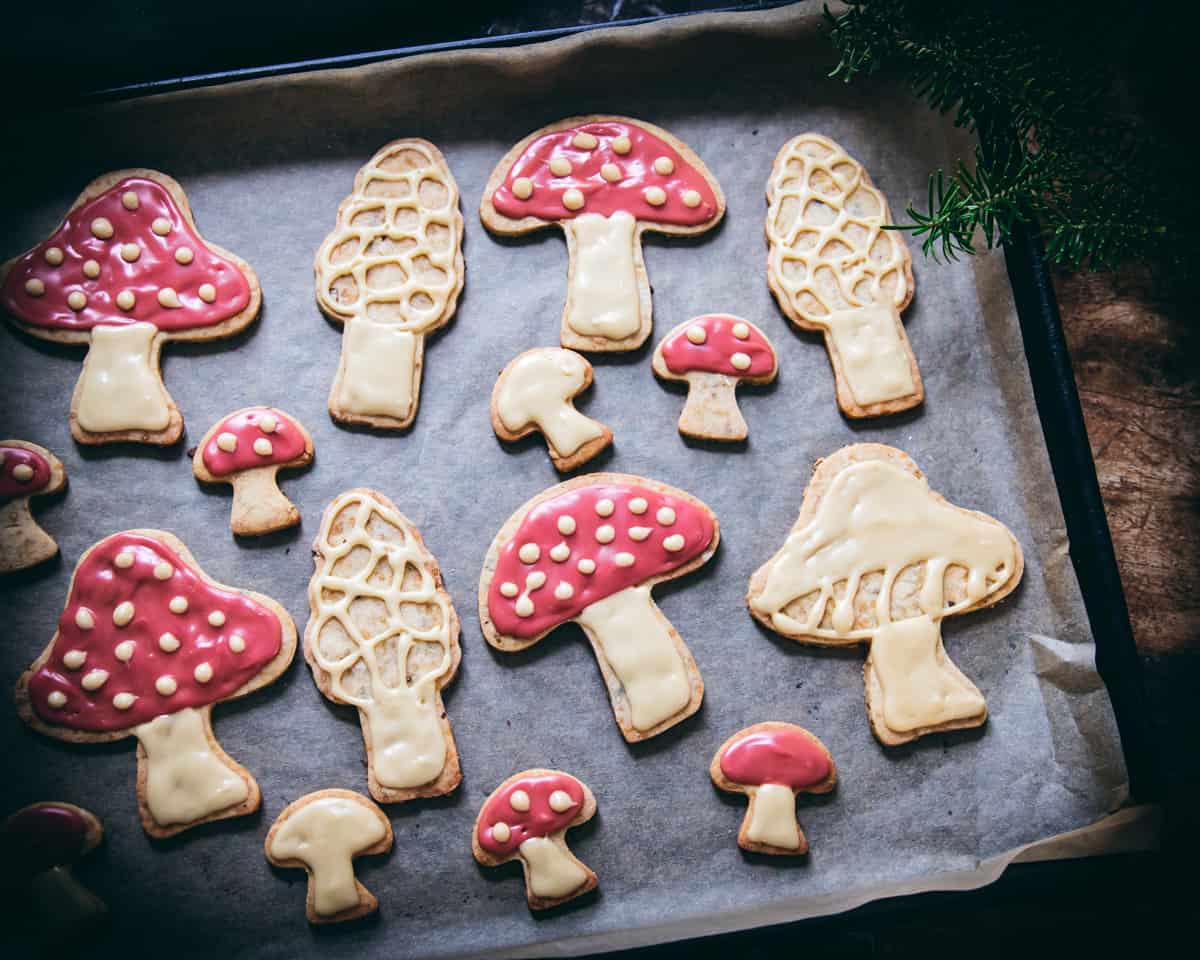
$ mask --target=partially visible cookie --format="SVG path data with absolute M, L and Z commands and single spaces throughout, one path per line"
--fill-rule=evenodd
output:
M 2 440 L 0 444 L 0 575 L 33 567 L 58 554 L 58 544 L 32 518 L 30 498 L 49 495 L 57 492 L 65 486 L 67 478 L 64 466 L 50 451 L 40 445 L 21 440 Z

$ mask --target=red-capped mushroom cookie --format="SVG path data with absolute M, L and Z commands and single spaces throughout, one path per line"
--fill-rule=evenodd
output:
M 248 814 L 259 807 L 260 793 L 253 776 L 222 751 L 211 730 L 211 708 L 217 703 L 243 696 L 273 681 L 291 662 L 297 642 L 295 626 L 285 609 L 267 596 L 218 584 L 201 570 L 184 544 L 171 534 L 156 530 L 132 530 L 111 535 L 85 551 L 76 568 L 56 633 L 42 654 L 18 680 L 16 692 L 17 713 L 34 729 L 50 737 L 76 743 L 112 742 L 133 735 L 138 741 L 137 797 L 142 825 L 151 836 L 166 837 L 203 822 Z
M 211 428 L 198 445 L 193 458 L 193 471 L 198 480 L 211 483 L 229 483 L 234 487 L 230 529 L 238 535 L 262 535 L 297 525 L 300 521 L 299 511 L 280 491 L 277 484 L 278 470 L 304 467 L 312 461 L 314 452 L 311 436 L 297 420 L 277 408 L 247 407 L 230 414 Z
M 749 806 L 738 835 L 738 846 L 752 852 L 782 855 L 806 854 L 810 846 L 796 819 L 795 804 L 798 793 L 822 794 L 833 790 L 837 780 L 836 766 L 828 750 L 818 738 L 803 728 L 789 723 L 770 721 L 752 725 L 731 736 L 716 752 L 710 766 L 710 776 L 718 789 L 748 795 Z
M 721 314 L 711 314 L 698 317 L 677 326 L 655 347 L 651 369 L 663 380 L 683 381 L 688 384 L 688 396 L 677 426 L 683 435 L 709 440 L 742 441 L 749 431 L 737 403 L 736 390 L 739 383 L 766 384 L 774 380 L 777 372 L 777 358 L 774 348 L 759 328 L 742 318 Z
M 699 568 L 713 556 L 719 541 L 719 523 L 706 504 L 680 490 L 646 478 L 612 473 L 598 473 L 566 481 L 531 499 L 505 522 L 488 551 L 479 584 L 480 626 L 489 645 L 509 653 L 530 647 L 560 624 L 570 621 L 580 624 L 591 643 L 606 684 L 618 724 L 626 741 L 635 742 L 657 735 L 693 714 L 700 707 L 704 685 L 690 650 L 650 596 L 653 586 Z
M 652 328 L 651 290 L 641 250 L 641 235 L 648 231 L 674 235 L 695 235 L 713 228 L 724 215 L 725 201 L 717 181 L 689 146 L 658 126 L 625 117 L 595 115 L 565 119 L 535 131 L 513 147 L 492 172 L 481 202 L 481 218 L 486 228 L 500 235 L 519 235 L 553 225 L 563 228 L 569 255 L 568 290 L 561 325 L 561 346 L 590 352 L 634 350 L 646 340 Z
M 162 343 L 175 340 L 204 341 L 232 336 L 257 317 L 262 296 L 255 273 L 245 261 L 200 237 L 183 187 L 170 177 L 151 169 L 128 169 L 106 174 L 91 182 L 72 205 L 62 223 L 48 239 L 0 267 L 0 305 L 13 324 L 30 335 L 55 342 L 88 345 L 88 353 L 70 405 L 70 424 L 73 437 L 83 444 L 129 441 L 163 445 L 174 443 L 183 431 L 183 417 L 163 384 L 158 364 Z
M 565 839 L 566 830 L 591 820 L 597 809 L 595 797 L 587 786 L 571 775 L 551 769 L 529 769 L 510 777 L 493 792 L 480 810 L 471 836 L 474 858 L 484 866 L 493 867 L 518 859 L 524 871 L 528 906 L 535 910 L 548 909 L 585 894 L 597 886 L 597 875 L 570 852 Z
M 0 444 L 0 575 L 30 568 L 58 554 L 58 544 L 33 519 L 30 506 L 30 498 L 49 495 L 57 492 L 65 486 L 67 478 L 64 466 L 52 453 L 40 445 L 20 440 L 2 440 Z

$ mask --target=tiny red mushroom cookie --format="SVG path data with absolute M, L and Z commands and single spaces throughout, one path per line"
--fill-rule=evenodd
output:
M 798 793 L 822 794 L 833 790 L 837 779 L 836 766 L 829 752 L 819 739 L 804 728 L 788 723 L 772 721 L 755 724 L 736 733 L 719 748 L 710 764 L 710 775 L 715 785 L 722 790 L 746 794 L 749 798 L 749 807 L 738 835 L 739 846 L 749 851 L 768 854 L 797 855 L 808 852 L 808 843 L 796 820 L 795 801 Z
M 205 434 L 194 455 L 193 472 L 199 480 L 212 483 L 230 483 L 234 490 L 230 527 L 236 535 L 261 535 L 290 527 L 300 523 L 300 511 L 279 491 L 276 475 L 280 469 L 303 467 L 310 463 L 314 454 L 312 439 L 303 426 L 291 416 L 276 408 L 247 407 L 228 415 Z
M 479 592 L 480 625 L 489 644 L 505 652 L 525 649 L 568 620 L 579 624 L 589 638 L 606 682 L 616 719 L 626 740 L 635 742 L 657 735 L 697 711 L 703 696 L 703 681 L 688 647 L 651 598 L 652 587 L 702 566 L 714 555 L 720 538 L 717 518 L 705 504 L 681 490 L 636 476 L 600 473 L 577 478 L 547 490 L 524 505 L 501 527 L 486 556 Z
M 686 436 L 712 440 L 742 441 L 749 431 L 736 401 L 736 388 L 740 383 L 765 384 L 774 380 L 777 372 L 777 358 L 774 348 L 759 328 L 744 319 L 732 315 L 712 314 L 698 317 L 677 326 L 656 347 L 652 361 L 654 373 L 664 380 L 685 381 L 688 385 L 688 397 L 678 424 L 679 431 Z
M 56 633 L 42 654 L 18 680 L 16 698 L 19 716 L 40 733 L 65 741 L 87 743 L 116 741 L 132 735 L 138 739 L 137 795 L 143 828 L 154 837 L 166 837 L 202 822 L 252 813 L 259 806 L 260 792 L 252 775 L 223 752 L 211 730 L 211 710 L 215 703 L 243 696 L 274 680 L 290 664 L 298 641 L 294 624 L 283 606 L 263 595 L 218 584 L 202 572 L 182 541 L 159 530 L 131 530 L 109 536 L 86 551 L 78 563 Z
M 204 240 L 198 233 L 186 195 L 175 180 L 154 170 L 130 169 L 102 175 L 87 186 L 68 211 L 64 221 L 47 240 L 0 267 L 0 307 L 15 325 L 30 335 L 61 343 L 88 344 L 89 350 L 71 402 L 71 433 L 79 443 L 94 444 L 118 441 L 171 444 L 183 431 L 183 417 L 162 383 L 158 362 L 162 343 L 169 340 L 210 340 L 232 336 L 257 317 L 262 295 L 254 272 L 244 260 Z
M 28 569 L 58 554 L 58 545 L 33 519 L 30 507 L 30 498 L 56 493 L 64 487 L 67 479 L 65 469 L 59 459 L 38 444 L 20 440 L 0 440 L 0 574 Z
M 590 891 L 598 885 L 597 875 L 570 852 L 565 839 L 566 830 L 591 820 L 596 811 L 596 800 L 589 788 L 573 776 L 556 770 L 529 769 L 510 777 L 493 792 L 480 810 L 472 833 L 472 846 L 475 859 L 484 866 L 493 867 L 517 859 L 524 869 L 528 906 L 536 910 L 554 907 Z
M 596 115 L 567 119 L 539 129 L 514 146 L 493 171 L 481 201 L 481 218 L 487 229 L 502 235 L 519 235 L 557 224 L 566 234 L 569 258 L 568 291 L 561 326 L 562 347 L 594 351 L 636 350 L 650 334 L 652 321 L 651 292 L 641 249 L 641 235 L 647 231 L 677 235 L 695 235 L 713 228 L 724 215 L 725 201 L 718 182 L 688 146 L 660 127 L 624 117 Z

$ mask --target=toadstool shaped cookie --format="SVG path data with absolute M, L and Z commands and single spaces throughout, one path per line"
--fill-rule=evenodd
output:
M 74 202 L 64 220 L 47 240 L 0 267 L 0 304 L 13 323 L 26 334 L 60 343 L 87 344 L 89 348 L 70 406 L 72 436 L 82 444 L 130 441 L 162 445 L 174 443 L 183 431 L 183 417 L 164 387 L 159 368 L 161 345 L 168 340 L 205 341 L 231 336 L 246 327 L 258 314 L 262 296 L 255 273 L 245 261 L 200 237 L 185 192 L 175 180 L 154 170 L 130 169 L 106 174 L 91 182 Z
M 898 449 L 878 444 L 855 444 L 818 461 L 796 521 L 782 548 L 751 577 L 748 599 L 751 614 L 770 629 L 800 642 L 824 646 L 870 644 L 864 672 L 869 719 L 876 738 L 885 745 L 898 745 L 932 732 L 979 726 L 987 719 L 987 705 L 981 693 L 947 657 L 941 637 L 942 620 L 995 604 L 1014 590 L 1023 574 L 1023 553 L 1013 534 L 998 521 L 982 513 L 954 506 L 934 491 L 910 457 Z
M 481 220 L 490 231 L 503 235 L 520 235 L 557 224 L 565 233 L 569 255 L 568 287 L 560 334 L 562 347 L 592 351 L 634 350 L 646 340 L 652 329 L 651 291 L 641 249 L 641 235 L 647 231 L 676 235 L 693 235 L 712 229 L 724 215 L 725 201 L 717 181 L 688 146 L 663 129 L 644 122 L 616 116 L 587 116 L 563 120 L 535 131 L 511 149 L 493 171 L 481 201 Z
M 524 870 L 528 906 L 535 910 L 552 908 L 590 891 L 598 884 L 597 875 L 573 855 L 565 842 L 566 831 L 591 819 L 596 811 L 596 800 L 589 788 L 573 776 L 556 770 L 530 769 L 510 777 L 491 794 L 481 809 L 473 829 L 472 846 L 475 859 L 484 866 L 492 867 L 518 859 Z
M 366 747 L 368 784 L 371 795 L 380 802 L 391 803 L 452 793 L 462 778 L 452 729 L 441 699 L 441 690 L 454 678 L 460 659 L 459 622 L 436 561 L 416 528 L 383 493 L 367 489 L 353 489 L 337 496 L 326 509 L 313 549 L 315 570 L 309 585 L 310 616 L 304 633 L 304 654 L 321 693 L 332 701 L 357 707 Z
M 296 647 L 295 625 L 283 607 L 264 595 L 221 585 L 202 572 L 185 545 L 171 534 L 156 530 L 131 530 L 111 535 L 85 551 L 76 568 L 54 639 L 17 683 L 16 698 L 20 718 L 44 735 L 75 743 L 111 742 L 133 735 L 138 741 L 137 797 L 142 825 L 151 836 L 166 837 L 203 822 L 248 814 L 258 808 L 261 794 L 253 777 L 222 750 L 211 731 L 211 709 L 216 703 L 241 697 L 271 682 L 289 665 Z
M 65 469 L 59 459 L 38 444 L 20 440 L 0 440 L 0 575 L 30 568 L 58 554 L 58 544 L 33 519 L 30 507 L 30 498 L 56 493 L 64 487 L 67 479 Z
M 308 876 L 306 912 L 310 924 L 322 924 L 351 920 L 374 912 L 379 907 L 376 897 L 358 881 L 354 873 L 353 859 L 358 856 L 387 853 L 393 846 L 393 832 L 388 818 L 378 806 L 359 794 L 344 789 L 324 789 L 301 797 L 283 810 L 272 826 L 264 843 L 265 853 L 269 862 L 278 867 L 306 869 Z
M 336 421 L 393 430 L 407 428 L 415 418 L 419 401 L 425 337 L 451 319 L 466 275 L 461 247 L 463 225 L 457 185 L 440 151 L 425 139 L 407 138 L 386 144 L 356 173 L 352 193 L 339 205 L 336 225 L 318 250 L 315 266 L 317 303 L 325 316 L 344 326 L 341 358 L 329 398 L 329 412 Z
M 211 483 L 229 483 L 234 487 L 230 526 L 233 532 L 240 535 L 262 535 L 294 526 L 300 522 L 300 513 L 277 487 L 278 470 L 303 467 L 312 461 L 314 450 L 311 437 L 299 421 L 277 408 L 247 407 L 230 414 L 208 431 L 199 444 L 193 458 L 193 473 L 199 480 Z
M 552 462 L 558 471 L 566 472 L 581 466 L 611 444 L 612 432 L 607 426 L 580 413 L 573 405 L 573 398 L 591 386 L 593 377 L 591 364 L 576 352 L 555 348 L 535 348 L 518 355 L 501 372 L 492 394 L 491 415 L 493 429 L 503 441 L 515 441 L 535 431 L 541 432 L 546 440 Z
M 777 155 L 767 189 L 768 283 L 783 312 L 799 328 L 822 332 L 835 376 L 837 403 L 847 417 L 860 418 L 892 413 L 918 406 L 924 399 L 922 377 L 899 315 L 912 300 L 914 285 L 910 254 L 900 233 L 883 229 L 893 220 L 885 197 L 872 182 L 866 170 L 831 139 L 807 132 L 787 142 Z
M 748 795 L 749 806 L 738 835 L 738 846 L 751 852 L 782 855 L 800 855 L 808 852 L 808 842 L 798 824 L 795 811 L 796 796 L 800 793 L 821 794 L 831 791 L 836 784 L 837 772 L 832 757 L 820 740 L 804 728 L 788 723 L 772 721 L 753 725 L 734 734 L 716 752 L 710 766 L 710 776 L 718 789 Z
M 746 439 L 748 428 L 737 404 L 736 389 L 740 383 L 765 384 L 774 381 L 777 371 L 777 359 L 773 346 L 756 326 L 740 318 L 728 315 L 714 314 L 698 317 L 677 326 L 656 347 L 651 362 L 656 375 L 664 380 L 683 381 L 688 384 L 688 397 L 678 423 L 679 432 L 687 436 L 710 440 L 739 441 Z
M 680 490 L 645 478 L 613 473 L 599 473 L 573 479 L 549 489 L 526 503 L 501 527 L 486 556 L 479 591 L 480 626 L 489 645 L 510 653 L 530 647 L 559 625 L 571 621 L 580 625 L 589 639 L 604 678 L 618 725 L 627 741 L 636 742 L 657 735 L 696 712 L 703 697 L 703 681 L 689 649 L 651 597 L 652 586 L 700 567 L 712 557 L 720 540 L 718 520 L 704 503 Z

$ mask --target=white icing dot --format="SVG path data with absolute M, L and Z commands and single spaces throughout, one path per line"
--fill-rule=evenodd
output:
M 189 604 L 187 598 L 181 595 L 176 595 L 170 601 L 168 605 L 171 612 L 177 614 L 182 614 L 187 612 Z
M 228 648 L 234 653 L 240 653 L 244 652 L 246 645 L 244 637 L 239 634 L 233 634 L 228 641 Z
M 26 464 L 18 464 L 13 468 L 12 475 L 18 482 L 27 483 L 33 479 L 34 471 L 30 465 Z
M 122 203 L 126 210 L 136 210 L 139 206 L 139 200 L 136 194 L 132 191 L 125 191 L 122 196 Z
M 82 630 L 91 630 L 95 625 L 95 620 L 92 611 L 86 607 L 80 607 L 75 614 L 75 624 Z
M 85 690 L 92 691 L 96 690 L 103 686 L 107 680 L 109 676 L 107 671 L 100 669 L 95 669 L 88 672 L 81 681 L 81 685 Z
M 160 647 L 164 652 L 171 653 L 177 651 L 180 646 L 180 642 L 176 636 L 169 632 L 165 632 L 159 638 L 158 642 Z
M 133 618 L 135 611 L 133 603 L 129 601 L 124 601 L 117 606 L 114 610 L 112 616 L 113 623 L 119 627 L 126 626 Z
M 122 245 L 120 252 L 121 258 L 127 262 L 135 262 L 141 257 L 141 247 L 134 243 L 127 243 Z
M 193 672 L 193 676 L 199 683 L 207 683 L 213 678 L 213 669 L 208 662 L 200 662 Z
M 550 161 L 549 167 L 554 176 L 561 177 L 569 176 L 572 172 L 573 168 L 571 162 L 566 157 L 556 156 Z
M 80 649 L 73 649 L 66 652 L 63 656 L 63 663 L 68 669 L 75 670 L 80 669 L 85 662 L 87 655 L 85 651 Z
M 38 278 L 30 278 L 25 283 L 24 288 L 27 294 L 31 296 L 38 297 L 43 295 L 45 291 L 45 286 L 43 281 Z
M 682 201 L 686 207 L 694 209 L 700 205 L 702 198 L 699 192 L 690 189 L 684 191 L 682 195 Z
M 167 675 L 162 675 L 155 680 L 155 689 L 160 695 L 169 696 L 175 693 L 177 689 L 177 683 L 173 676 Z
M 676 513 L 673 508 L 667 507 L 662 507 L 657 511 L 656 518 L 658 522 L 663 525 L 672 525 L 676 519 Z
M 532 564 L 538 561 L 540 557 L 540 549 L 537 544 L 531 542 L 523 544 L 519 549 L 518 554 L 520 560 L 526 564 Z
M 576 522 L 574 518 L 568 515 L 561 515 L 557 521 L 557 528 L 562 535 L 570 535 L 574 533 L 576 529 Z
M 741 340 L 747 340 L 750 334 L 749 325 L 743 322 L 739 322 L 734 324 L 731 331 L 734 337 Z
M 533 590 L 539 589 L 544 586 L 547 578 L 545 573 L 541 571 L 536 571 L 529 574 L 526 578 L 526 589 Z
M 157 294 L 157 300 L 162 307 L 170 309 L 179 308 L 181 305 L 177 292 L 171 287 L 162 287 Z
M 596 565 L 594 561 L 588 558 L 582 558 L 577 564 L 577 568 L 582 574 L 589 575 L 595 571 Z
M 560 600 L 570 600 L 574 594 L 574 588 L 568 583 L 564 581 L 558 584 L 554 591 L 554 596 Z
M 122 550 L 116 557 L 114 561 L 115 565 L 122 569 L 128 569 L 135 563 L 135 553 L 131 550 Z
M 499 589 L 502 596 L 508 598 L 512 598 L 518 595 L 519 591 L 517 584 L 511 581 L 506 581 L 501 584 Z
M 108 239 L 113 236 L 114 230 L 112 223 L 106 218 L 100 217 L 92 220 L 90 227 L 92 234 L 99 239 Z
M 611 499 L 605 498 L 596 502 L 595 507 L 595 512 L 602 517 L 609 517 L 614 513 L 615 505 Z
M 631 512 L 638 515 L 644 514 L 648 508 L 648 503 L 646 499 L 641 497 L 637 497 L 630 500 L 628 505 Z
M 562 790 L 554 790 L 549 798 L 549 805 L 553 811 L 560 813 L 565 812 L 573 806 L 574 802 L 568 793 Z
M 653 186 L 643 190 L 643 196 L 646 202 L 652 206 L 662 206 L 666 201 L 667 197 L 665 192 L 661 187 Z
M 165 561 L 157 563 L 153 570 L 154 577 L 159 580 L 167 580 L 173 575 L 174 569 L 172 565 Z
M 49 265 L 56 266 L 61 265 L 64 259 L 63 251 L 58 246 L 50 246 L 44 253 L 44 258 Z
M 525 812 L 530 809 L 531 801 L 528 793 L 523 790 L 516 790 L 510 796 L 510 804 L 514 811 Z
M 491 829 L 493 838 L 498 842 L 503 844 L 508 842 L 511 836 L 511 831 L 509 826 L 503 822 L 496 822 Z
M 581 191 L 575 188 L 570 188 L 563 193 L 562 202 L 565 207 L 570 210 L 576 210 L 581 209 L 584 205 L 585 200 Z
M 213 611 L 208 616 L 208 622 L 211 626 L 219 628 L 224 625 L 226 621 L 226 617 L 224 613 L 220 611 Z
M 656 173 L 664 176 L 669 175 L 674 172 L 675 166 L 672 160 L 668 157 L 664 156 L 660 156 L 654 160 L 653 167 Z
M 620 552 L 615 555 L 614 561 L 618 567 L 628 567 L 634 565 L 636 559 L 633 554 L 626 552 Z
M 611 145 L 613 150 L 618 154 L 624 155 L 629 153 L 632 148 L 632 144 L 630 138 L 626 135 L 620 135 L 612 141 Z
M 570 549 L 565 542 L 561 542 L 550 550 L 550 556 L 552 560 L 559 563 L 563 562 L 569 557 Z
M 734 368 L 740 370 L 747 370 L 751 365 L 751 358 L 746 354 L 742 352 L 736 352 L 731 356 L 730 361 Z
M 525 200 L 532 196 L 534 189 L 534 185 L 531 179 L 524 177 L 519 177 L 513 183 L 512 188 L 512 192 L 514 196 L 521 200 Z
M 522 618 L 526 618 L 532 615 L 534 611 L 534 605 L 528 596 L 521 596 L 517 601 L 514 607 L 516 614 Z
M 121 692 L 114 696 L 112 700 L 113 705 L 116 709 L 124 711 L 130 709 L 136 701 L 137 697 L 131 693 L 127 692 Z
M 258 426 L 261 431 L 269 434 L 275 432 L 278 426 L 278 420 L 273 414 L 265 413 L 258 418 Z
M 273 447 L 270 440 L 264 437 L 260 437 L 255 439 L 253 446 L 254 452 L 260 456 L 270 456 L 273 452 Z
M 664 539 L 663 546 L 668 552 L 679 552 L 685 545 L 685 538 L 679 534 L 674 534 Z
M 83 272 L 86 277 L 90 279 L 94 279 L 98 277 L 101 271 L 100 265 L 95 259 L 87 259 L 83 265 Z
M 124 290 L 117 294 L 116 300 L 117 306 L 121 309 L 126 311 L 130 310 L 135 306 L 136 300 L 135 294 L 129 290 Z
M 187 265 L 191 264 L 194 258 L 194 253 L 189 247 L 180 247 L 175 250 L 174 257 L 177 263 L 181 265 Z
M 160 216 L 154 220 L 152 224 L 152 229 L 155 234 L 161 236 L 167 235 L 171 229 L 171 224 L 169 220 Z
M 87 304 L 87 297 L 82 291 L 73 291 L 68 295 L 67 302 L 69 307 L 76 312 L 81 311 Z
M 596 529 L 595 538 L 599 543 L 606 544 L 612 542 L 615 537 L 615 531 L 612 525 L 605 524 Z
M 609 182 L 617 182 L 621 180 L 623 176 L 621 169 L 616 163 L 604 163 L 601 168 L 601 174 L 604 179 Z
M 687 328 L 686 333 L 687 339 L 694 344 L 700 345 L 706 342 L 707 338 L 707 333 L 703 327 L 699 325 L 692 325 Z
M 53 691 L 48 695 L 47 700 L 48 705 L 53 708 L 58 709 L 66 705 L 67 699 L 65 694 L 60 691 Z
M 216 297 L 216 291 L 214 286 L 210 283 L 205 283 L 200 286 L 198 290 L 199 297 L 206 303 L 211 303 L 215 301 Z
M 115 647 L 114 652 L 115 657 L 122 662 L 127 662 L 132 659 L 135 651 L 135 642 L 128 640 L 120 643 Z
M 581 131 L 576 133 L 572 140 L 572 145 L 578 149 L 589 150 L 594 149 L 599 142 L 595 136 L 587 132 Z
M 238 439 L 236 435 L 230 432 L 221 432 L 218 436 L 216 441 L 219 449 L 227 453 L 231 453 L 236 451 L 238 444 Z
M 630 538 L 637 542 L 646 540 L 652 532 L 652 528 L 642 526 L 630 527 L 629 534 Z

